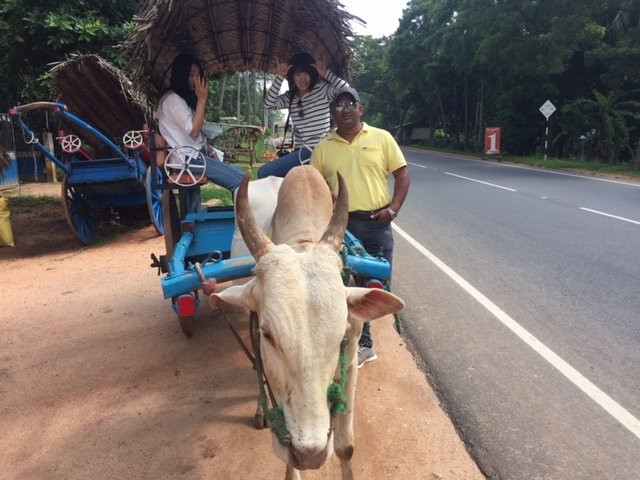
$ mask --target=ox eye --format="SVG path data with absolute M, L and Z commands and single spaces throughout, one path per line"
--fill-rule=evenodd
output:
M 261 330 L 261 334 L 263 338 L 273 345 L 274 343 L 273 337 L 269 331 L 262 329 Z

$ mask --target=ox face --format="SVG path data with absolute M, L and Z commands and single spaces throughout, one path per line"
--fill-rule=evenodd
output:
M 275 452 L 282 460 L 299 469 L 319 468 L 331 454 L 333 449 L 330 432 L 330 415 L 327 391 L 338 365 L 340 345 L 347 329 L 348 312 L 345 289 L 340 276 L 342 264 L 338 255 L 326 245 L 318 244 L 298 253 L 286 245 L 279 245 L 260 259 L 255 271 L 255 278 L 243 286 L 229 288 L 216 296 L 221 300 L 242 305 L 258 314 L 261 340 L 260 345 L 264 369 L 278 406 L 283 410 L 287 427 L 292 439 L 291 446 L 287 449 L 274 440 Z

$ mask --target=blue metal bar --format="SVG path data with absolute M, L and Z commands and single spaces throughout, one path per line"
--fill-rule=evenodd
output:
M 169 276 L 184 274 L 185 268 L 185 260 L 190 245 L 194 237 L 193 233 L 189 232 L 185 232 L 178 243 L 176 244 L 173 255 L 168 265 L 169 271 Z M 190 289 L 186 289 L 179 293 L 184 293 Z
M 62 162 L 55 157 L 47 148 L 43 146 L 39 139 L 36 145 L 43 155 L 44 155 L 52 161 L 66 174 L 70 174 L 70 169 Z M 37 138 L 32 130 L 27 126 L 19 115 L 17 117 L 19 125 L 25 134 L 33 138 Z
M 222 282 L 232 280 L 238 278 L 250 277 L 253 273 L 253 269 L 255 266 L 255 261 L 252 255 L 225 260 L 215 263 L 210 263 L 203 266 L 203 271 L 206 277 L 214 279 L 218 282 Z M 161 280 L 161 285 L 165 299 L 171 298 L 184 293 L 198 289 L 201 283 L 197 273 L 195 267 L 191 266 L 187 271 L 183 270 L 177 273 L 171 273 L 166 277 Z
M 115 144 L 107 137 L 95 128 L 74 115 L 68 112 L 64 104 L 56 104 L 58 111 L 56 112 L 77 125 L 87 130 L 99 138 L 111 148 L 113 152 L 128 163 L 134 168 L 137 166 L 132 162 L 130 158 L 125 155 L 116 144 Z
M 184 268 L 184 255 L 189 245 L 180 245 L 181 241 L 177 246 L 170 264 L 170 274 L 161 280 L 161 285 L 165 299 L 171 298 L 184 293 L 198 289 L 201 282 L 194 267 Z M 207 278 L 212 278 L 219 282 L 252 276 L 255 265 L 255 259 L 251 256 L 244 256 L 207 264 L 203 266 L 203 272 Z M 347 265 L 355 274 L 363 277 L 374 278 L 384 281 L 390 279 L 391 269 L 389 263 L 384 259 L 376 258 L 368 255 L 364 256 L 348 255 Z M 189 244 L 193 235 L 187 231 L 182 238 L 189 237 Z

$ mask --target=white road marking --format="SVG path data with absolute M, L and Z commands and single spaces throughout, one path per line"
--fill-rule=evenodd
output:
M 601 215 L 619 220 L 625 221 L 633 224 L 640 225 L 640 222 L 622 217 L 595 210 L 590 209 L 585 207 L 580 207 L 580 211 L 581 210 Z
M 423 255 L 454 281 L 523 341 L 541 356 L 621 424 L 640 439 L 640 420 L 633 415 L 564 360 L 529 332 L 458 274 L 394 223 L 392 228 Z
M 428 168 L 425 166 L 420 164 L 416 164 L 411 162 L 407 162 L 408 164 L 422 168 Z
M 517 168 L 551 174 L 568 176 L 592 180 L 619 184 L 636 187 L 640 187 L 640 183 L 634 183 L 617 180 L 613 180 L 606 178 L 569 173 L 517 164 L 512 164 L 477 158 L 462 155 L 452 154 L 446 154 L 442 152 L 439 152 L 414 148 L 407 148 L 410 152 L 425 155 L 427 154 L 437 156 L 457 159 L 458 160 L 466 160 L 485 164 L 489 163 L 498 166 L 512 168 Z
M 456 177 L 479 183 L 498 188 L 507 190 L 512 192 L 516 192 L 517 190 L 510 188 L 486 182 L 471 178 L 463 176 L 448 172 L 444 172 L 445 174 Z

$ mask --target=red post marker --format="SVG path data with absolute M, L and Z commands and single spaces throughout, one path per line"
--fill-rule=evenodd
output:
M 500 154 L 501 144 L 501 127 L 487 127 L 485 130 L 485 150 L 486 154 Z

